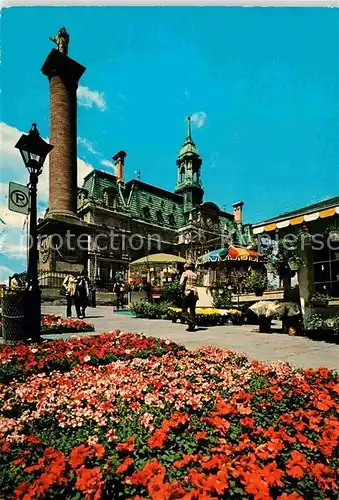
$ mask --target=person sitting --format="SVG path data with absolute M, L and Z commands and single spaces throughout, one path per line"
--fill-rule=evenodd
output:
M 183 290 L 182 313 L 183 318 L 186 319 L 189 325 L 188 330 L 193 331 L 195 330 L 196 316 L 195 311 L 196 307 L 196 303 L 198 299 L 197 288 L 197 275 L 194 270 L 194 264 L 190 263 L 186 263 L 180 280 L 180 284 Z M 190 314 L 188 314 L 188 309 L 190 310 Z

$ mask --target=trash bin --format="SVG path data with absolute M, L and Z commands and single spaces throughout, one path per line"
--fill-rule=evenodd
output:
M 26 338 L 25 323 L 25 313 L 26 293 L 26 289 L 17 289 L 13 290 L 6 290 L 3 295 L 2 322 L 2 334 L 5 341 L 18 341 Z

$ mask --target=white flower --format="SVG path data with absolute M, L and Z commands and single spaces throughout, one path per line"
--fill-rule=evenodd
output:
M 85 362 L 89 362 L 91 359 L 91 357 L 89 356 L 85 356 L 84 359 Z

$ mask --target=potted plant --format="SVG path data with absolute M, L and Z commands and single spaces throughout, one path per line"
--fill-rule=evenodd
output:
M 248 292 L 253 293 L 257 296 L 262 296 L 267 286 L 267 272 L 263 269 L 259 269 L 257 270 L 253 270 L 244 281 L 244 287 Z
M 296 271 L 301 267 L 305 264 L 304 263 L 302 259 L 298 256 L 296 255 L 294 255 L 288 259 L 288 264 L 290 268 L 292 271 Z

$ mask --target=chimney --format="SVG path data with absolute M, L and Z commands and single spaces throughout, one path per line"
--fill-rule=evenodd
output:
M 117 178 L 118 183 L 124 184 L 124 164 L 125 158 L 127 155 L 127 153 L 123 151 L 118 151 L 120 152 L 116 153 L 113 157 L 115 172 L 115 174 Z
M 244 201 L 240 201 L 238 202 L 233 204 L 233 213 L 236 224 L 242 224 L 243 212 Z

